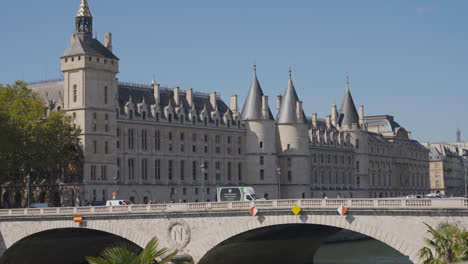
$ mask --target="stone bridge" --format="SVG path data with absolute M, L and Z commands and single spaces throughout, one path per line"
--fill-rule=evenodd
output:
M 296 227 L 282 230 L 290 233 L 286 239 L 287 243 L 297 243 L 293 256 L 302 255 L 311 258 L 324 238 L 335 230 L 345 229 L 366 235 L 382 242 L 409 257 L 414 263 L 418 263 L 417 251 L 424 245 L 424 238 L 427 234 L 424 222 L 434 226 L 442 222 L 455 223 L 462 227 L 468 226 L 468 199 L 449 199 L 323 199 L 277 200 L 199 203 L 180 203 L 103 207 L 70 207 L 34 209 L 10 209 L 0 210 L 0 249 L 2 254 L 19 241 L 37 233 L 60 228 L 73 228 L 98 230 L 113 234 L 126 239 L 142 247 L 154 236 L 158 237 L 162 246 L 179 250 L 179 255 L 192 258 L 194 263 L 204 263 L 208 253 L 218 246 L 223 246 L 226 241 L 233 241 L 240 235 L 251 235 L 244 242 L 252 241 L 252 237 L 266 235 L 270 232 L 280 232 L 279 227 Z M 257 252 L 261 254 L 271 253 L 274 243 L 266 244 L 270 239 L 262 241 L 264 248 L 257 242 L 253 246 L 259 245 Z M 337 212 L 337 208 L 343 204 L 348 210 L 347 214 L 342 216 Z M 72 216 L 78 214 L 83 216 L 83 223 L 75 223 Z M 297 204 L 302 210 L 297 216 L 291 210 Z M 255 217 L 248 212 L 253 206 L 259 210 Z M 306 231 L 305 227 L 322 227 L 311 231 Z M 291 256 L 286 263 L 293 263 Z M 298 246 L 303 251 L 298 254 Z M 328 234 L 324 227 L 330 228 Z

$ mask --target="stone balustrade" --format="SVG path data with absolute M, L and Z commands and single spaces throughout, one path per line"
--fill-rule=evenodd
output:
M 40 215 L 61 215 L 115 213 L 138 213 L 167 212 L 202 211 L 245 210 L 254 207 L 261 209 L 289 209 L 298 204 L 302 209 L 315 208 L 334 209 L 341 205 L 345 206 L 349 209 L 355 208 L 396 209 L 403 208 L 420 209 L 463 208 L 468 208 L 468 199 L 461 198 L 435 199 L 412 199 L 390 198 L 382 199 L 298 199 L 276 200 L 243 201 L 223 202 L 208 202 L 186 203 L 150 204 L 141 204 L 126 206 L 97 206 L 67 207 L 45 208 L 0 209 L 0 217 L 5 216 L 22 216 L 29 215 L 33 216 Z

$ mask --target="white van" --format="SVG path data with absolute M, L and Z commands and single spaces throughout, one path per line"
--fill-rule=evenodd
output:
M 106 206 L 125 206 L 132 205 L 133 203 L 127 200 L 107 200 L 106 202 Z

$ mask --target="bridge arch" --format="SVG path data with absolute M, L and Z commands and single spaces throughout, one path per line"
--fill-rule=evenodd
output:
M 216 230 L 217 233 L 215 237 L 211 236 L 205 236 L 197 245 L 193 245 L 195 255 L 199 256 L 200 261 L 209 251 L 225 241 L 241 234 L 245 234 L 262 228 L 283 225 L 312 225 L 349 230 L 357 233 L 362 234 L 379 241 L 385 244 L 406 256 L 415 263 L 417 262 L 416 251 L 417 249 L 399 237 L 398 233 L 393 233 L 377 224 L 357 224 L 352 216 L 320 215 L 310 215 L 305 214 L 297 216 L 290 215 L 257 216 L 255 221 L 250 221 L 246 224 L 242 221 L 231 220 L 226 228 Z
M 109 246 L 122 242 L 132 245 L 137 249 L 142 249 L 141 247 L 130 241 L 120 236 L 99 230 L 86 228 L 72 227 L 54 228 L 34 233 L 19 240 L 9 247 L 3 254 L 0 259 L 0 264 L 21 263 L 55 264 L 68 263 L 83 263 L 85 256 L 99 256 L 103 249 Z

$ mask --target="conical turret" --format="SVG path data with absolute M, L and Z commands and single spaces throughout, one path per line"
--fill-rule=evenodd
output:
M 299 100 L 294 86 L 290 75 L 288 83 L 288 87 L 282 99 L 280 109 L 277 118 L 277 124 L 287 124 L 300 122 L 304 122 L 306 118 L 302 109 L 298 109 L 298 104 Z M 301 117 L 302 114 L 302 119 Z
M 242 111 L 241 116 L 243 120 L 249 120 L 266 119 L 273 120 L 273 117 L 271 113 L 270 109 L 268 109 L 268 117 L 264 118 L 262 111 L 262 96 L 264 95 L 256 75 L 256 70 L 254 66 L 254 74 L 253 78 L 248 95 L 244 104 Z
M 349 80 L 347 75 L 347 86 L 345 96 L 343 100 L 343 102 L 341 106 L 340 111 L 339 125 L 342 126 L 346 126 L 350 127 L 354 124 L 357 124 L 359 127 L 359 118 L 352 96 L 349 87 Z

